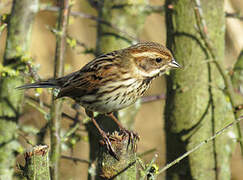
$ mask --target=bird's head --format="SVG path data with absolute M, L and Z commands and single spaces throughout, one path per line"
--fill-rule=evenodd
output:
M 150 78 L 162 75 L 163 74 L 168 70 L 172 68 L 177 68 L 181 67 L 176 61 L 173 56 L 169 49 L 158 43 L 150 42 L 142 42 L 144 43 L 139 43 L 130 47 L 126 49 L 129 53 L 133 62 L 135 70 L 134 71 L 141 75 L 145 78 Z

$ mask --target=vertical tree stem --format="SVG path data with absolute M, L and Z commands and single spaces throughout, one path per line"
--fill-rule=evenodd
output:
M 13 171 L 14 173 L 15 156 L 15 152 L 20 146 L 16 139 L 18 135 L 17 132 L 18 127 L 17 125 L 18 119 L 21 113 L 21 109 L 23 96 L 23 92 L 21 92 L 15 89 L 18 86 L 23 85 L 24 81 L 23 76 L 17 75 L 17 71 L 15 76 L 10 76 L 7 71 L 4 77 L 1 73 L 0 76 L 0 145 L 0 179 L 8 180 L 12 179 Z M 25 69 L 25 66 L 19 65 L 25 55 L 28 54 L 31 36 L 32 28 L 33 21 L 35 16 L 38 11 L 39 0 L 14 0 L 12 3 L 12 7 L 10 19 L 8 25 L 8 32 L 6 42 L 6 49 L 5 49 L 3 65 L 6 66 L 10 65 L 16 69 L 13 69 L 19 71 Z
M 53 92 L 52 104 L 51 113 L 50 127 L 51 135 L 51 153 L 50 157 L 51 161 L 51 176 L 53 180 L 58 180 L 59 162 L 61 150 L 60 125 L 62 110 L 62 100 L 55 100 L 54 90 Z M 68 23 L 68 19 L 70 10 L 69 5 L 69 0 L 58 0 L 58 4 L 61 6 L 58 19 L 58 23 L 56 39 L 55 65 L 54 74 L 54 78 L 57 78 L 63 76 L 64 70 L 64 63 L 66 44 L 66 35 Z

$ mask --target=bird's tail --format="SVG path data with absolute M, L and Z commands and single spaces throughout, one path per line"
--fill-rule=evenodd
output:
M 58 81 L 54 79 L 49 79 L 49 80 L 37 82 L 29 84 L 26 84 L 22 86 L 16 87 L 16 89 L 21 89 L 19 90 L 23 89 L 38 88 L 58 88 L 61 86 L 58 83 Z

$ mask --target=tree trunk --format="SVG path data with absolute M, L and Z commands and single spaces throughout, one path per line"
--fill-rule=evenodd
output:
M 19 117 L 21 113 L 21 104 L 23 96 L 22 92 L 15 89 L 18 85 L 19 86 L 23 84 L 23 76 L 20 75 L 20 72 L 25 69 L 24 61 L 29 50 L 30 40 L 31 35 L 32 25 L 35 15 L 38 10 L 38 0 L 14 0 L 13 2 L 10 20 L 8 24 L 8 31 L 6 43 L 6 47 L 5 51 L 3 64 L 6 68 L 13 69 L 14 75 L 9 72 L 2 73 L 0 79 L 0 145 L 0 179 L 8 180 L 12 179 L 13 171 L 14 171 L 15 157 L 14 153 L 20 146 L 16 139 L 18 135 L 17 134 L 17 122 Z
M 181 70 L 173 71 L 168 79 L 167 95 L 165 115 L 166 119 L 167 147 L 167 162 L 170 162 L 213 134 L 233 120 L 233 111 L 230 103 L 222 90 L 225 86 L 222 78 L 214 63 L 210 62 L 211 59 L 207 52 L 207 48 L 204 44 L 200 36 L 196 27 L 197 24 L 195 16 L 195 4 L 188 0 L 167 0 L 166 6 L 172 5 L 173 9 L 167 9 L 166 17 L 167 25 L 167 44 L 172 50 L 177 61 L 185 67 Z M 230 179 L 230 160 L 233 149 L 233 141 L 228 134 L 223 134 L 211 143 L 204 146 L 177 165 L 168 170 L 167 175 L 167 179 Z M 204 20 L 207 26 L 208 35 L 213 45 L 217 61 L 224 62 L 225 34 L 225 25 L 223 1 L 219 0 L 211 1 L 207 0 L 201 2 Z M 232 129 L 231 133 L 236 133 Z

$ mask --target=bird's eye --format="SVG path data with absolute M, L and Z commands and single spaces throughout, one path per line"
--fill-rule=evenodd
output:
M 155 59 L 157 63 L 158 63 L 162 62 L 162 58 L 159 57 Z

